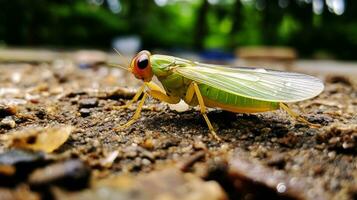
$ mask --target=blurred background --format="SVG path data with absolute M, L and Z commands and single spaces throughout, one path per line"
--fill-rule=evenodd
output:
M 321 57 L 325 56 L 340 59 L 357 59 L 354 55 L 357 50 L 357 2 L 350 0 L 134 0 L 63 0 L 59 1 L 47 0 L 0 0 L 0 46 L 20 46 L 68 48 L 87 47 L 107 50 L 116 44 L 125 42 L 133 48 L 148 49 L 164 49 L 198 51 L 213 49 L 231 51 L 243 46 L 286 46 L 293 47 L 302 57 Z
M 124 54 L 131 55 L 141 49 L 161 51 L 198 53 L 202 58 L 229 59 L 236 56 L 247 57 L 276 56 L 288 59 L 294 59 L 297 55 L 301 58 L 314 59 L 327 59 L 356 60 L 357 44 L 357 2 L 352 0 L 134 0 L 20 0 L 0 0 L 0 48 L 37 48 L 69 50 L 78 49 L 98 49 L 110 52 L 114 46 Z

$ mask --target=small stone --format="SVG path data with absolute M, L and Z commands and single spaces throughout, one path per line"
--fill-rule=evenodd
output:
M 114 90 L 110 91 L 104 96 L 101 98 L 108 99 L 115 99 L 113 100 L 122 99 L 131 99 L 135 96 L 136 92 L 136 91 L 131 89 L 125 88 L 117 88 Z
M 331 159 L 334 159 L 336 156 L 336 152 L 332 151 L 328 153 L 328 157 Z
M 177 200 L 186 199 L 191 200 L 196 199 L 219 200 L 224 200 L 228 199 L 227 195 L 219 184 L 214 181 L 205 181 L 194 176 L 183 173 L 174 169 L 168 169 L 166 170 L 162 170 L 144 175 L 139 175 L 138 177 L 128 176 L 115 176 L 102 180 L 94 182 L 92 188 L 89 190 L 83 190 L 75 193 L 73 192 L 70 194 L 63 190 L 58 190 L 54 192 L 55 199 L 75 199 L 98 200 L 110 199 L 143 200 L 155 199 L 158 200 Z
M 228 172 L 224 171 L 215 176 L 220 176 L 221 180 L 231 180 L 234 188 L 230 191 L 234 191 L 233 195 L 239 196 L 247 193 L 251 195 L 250 199 L 327 199 L 327 196 L 321 190 L 316 190 L 307 196 L 307 193 L 312 187 L 301 180 L 292 181 L 293 177 L 283 171 L 279 171 L 279 173 L 275 170 L 267 167 L 249 159 L 247 154 L 243 153 L 236 153 L 236 155 L 229 160 L 228 167 L 229 165 Z M 263 196 L 257 191 L 264 191 Z M 226 179 L 222 179 L 222 176 L 227 176 Z M 294 168 L 300 168 L 297 164 Z M 281 154 L 276 157 L 280 157 L 284 154 Z M 276 160 L 282 160 L 280 158 Z M 210 173 L 216 172 L 214 171 Z
M 17 110 L 16 106 L 8 106 L 0 105 L 0 118 L 5 118 L 3 117 L 11 116 L 16 114 Z
M 141 160 L 142 165 L 146 166 L 151 164 L 151 161 L 148 159 L 145 158 Z
M 197 150 L 207 150 L 207 148 L 206 144 L 205 144 L 201 141 L 200 140 L 196 140 L 194 144 L 193 143 L 193 148 Z M 222 147 L 225 148 L 228 146 L 224 144 L 223 144 L 221 148 L 222 150 Z
M 36 117 L 38 117 L 40 119 L 44 119 L 45 118 L 47 114 L 46 110 L 42 109 L 38 110 L 35 112 Z
M 21 150 L 11 150 L 0 154 L 0 165 L 22 165 L 25 163 L 29 163 L 36 162 L 40 160 L 43 160 L 44 156 L 42 153 L 37 153 L 29 151 Z
M 9 116 L 1 120 L 0 125 L 1 127 L 10 128 L 15 128 L 16 124 L 16 122 L 11 118 L 13 117 Z
M 82 108 L 90 108 L 97 107 L 98 105 L 98 100 L 95 98 L 90 98 L 86 99 L 81 99 L 79 102 L 79 107 Z
M 82 161 L 73 159 L 74 160 L 69 160 L 64 162 L 56 163 L 47 166 L 36 170 L 29 176 L 29 184 L 35 187 L 41 187 L 51 185 L 58 185 L 67 189 L 71 190 L 75 189 L 79 189 L 87 187 L 89 183 L 90 173 L 89 169 Z
M 342 145 L 343 148 L 346 149 L 352 149 L 355 145 L 352 143 L 344 142 Z
M 20 150 L 11 150 L 0 154 L 0 182 L 0 186 L 14 186 L 23 181 L 28 177 L 28 174 L 36 168 L 46 163 L 43 153 Z
M 261 131 L 262 134 L 269 134 L 271 132 L 271 128 L 265 127 L 266 128 L 262 128 Z
M 323 125 L 327 125 L 332 122 L 333 122 L 333 118 L 329 117 L 331 116 L 325 115 L 311 115 L 309 116 L 308 117 L 308 121 L 312 123 L 322 124 Z
M 340 142 L 341 138 L 339 137 L 333 137 L 329 140 L 329 144 L 335 144 Z
M 81 108 L 79 111 L 79 112 L 82 117 L 86 117 L 90 116 L 91 112 L 91 110 L 87 108 Z
M 144 148 L 150 150 L 154 149 L 155 145 L 155 143 L 153 139 L 151 138 L 147 139 L 140 145 Z
M 331 83 L 339 83 L 349 86 L 353 85 L 352 81 L 347 77 L 346 76 L 338 75 L 331 75 L 326 77 L 326 82 Z
M 324 169 L 322 165 L 316 165 L 312 168 L 314 175 L 322 175 L 324 173 Z
M 267 164 L 268 166 L 272 166 L 277 168 L 278 169 L 284 169 L 284 168 L 286 164 L 286 159 L 284 154 L 277 154 L 273 155 L 269 160 L 268 158 Z

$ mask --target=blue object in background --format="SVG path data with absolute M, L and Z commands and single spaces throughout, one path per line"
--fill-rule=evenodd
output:
M 232 62 L 235 58 L 234 54 L 232 53 L 217 49 L 213 49 L 215 50 L 210 50 L 204 51 L 199 54 L 200 59 L 205 62 L 216 63 L 223 63 Z

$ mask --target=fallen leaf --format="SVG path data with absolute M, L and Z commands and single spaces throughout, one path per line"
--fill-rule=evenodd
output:
M 13 147 L 34 150 L 39 150 L 48 153 L 52 152 L 60 147 L 64 143 L 65 143 L 73 129 L 73 126 L 54 126 L 50 127 L 45 127 L 27 128 L 23 130 L 17 131 L 2 138 L 7 141 L 9 147 Z

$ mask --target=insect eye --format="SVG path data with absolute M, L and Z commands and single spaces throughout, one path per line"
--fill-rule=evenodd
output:
M 144 69 L 148 66 L 149 62 L 148 58 L 145 54 L 144 56 L 139 57 L 137 63 L 137 67 L 140 69 Z

